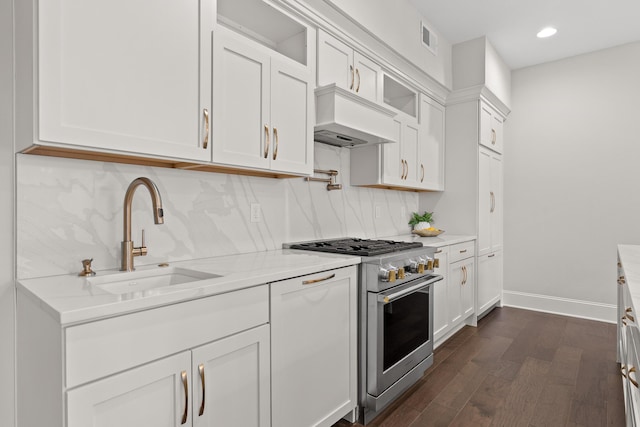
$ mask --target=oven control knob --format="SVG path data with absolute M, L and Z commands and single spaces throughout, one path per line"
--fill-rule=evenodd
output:
M 413 259 L 409 259 L 409 271 L 412 273 L 422 273 L 423 270 L 424 272 L 424 264 L 422 264 L 422 261 L 418 258 L 417 260 Z
M 398 270 L 398 274 L 397 275 L 399 280 L 405 279 L 405 271 L 404 267 L 400 267 Z
M 390 264 L 387 265 L 382 267 L 381 267 L 379 271 L 379 276 L 382 281 L 387 282 L 395 282 L 398 275 L 398 268 Z
M 432 271 L 434 268 L 434 261 L 432 259 L 428 259 L 426 266 L 426 270 Z

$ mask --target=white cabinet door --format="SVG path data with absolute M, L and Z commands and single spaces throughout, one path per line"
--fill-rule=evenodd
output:
M 271 137 L 270 118 L 269 114 L 270 108 L 270 56 L 242 38 L 222 28 L 218 28 L 214 36 L 213 104 L 212 125 L 212 162 L 221 164 L 238 165 L 263 169 L 268 169 L 270 162 L 269 156 Z
M 491 232 L 491 251 L 497 251 L 502 250 L 503 244 L 503 174 L 502 155 L 496 154 L 492 154 L 491 159 L 490 172 L 491 190 L 493 205 L 490 210 Z
M 381 145 L 382 158 L 382 175 L 381 184 L 398 185 L 402 185 L 405 169 L 402 147 L 403 123 L 397 116 L 394 120 L 394 130 L 397 137 L 398 143 L 389 143 Z M 359 153 L 356 151 L 352 153 L 352 159 Z M 362 165 L 359 167 L 369 167 L 366 165 Z
M 419 152 L 420 152 L 419 171 L 419 186 L 425 189 L 443 191 L 444 187 L 445 143 L 445 108 L 429 98 L 425 95 L 421 93 L 420 118 L 420 127 L 421 127 Z
M 457 325 L 469 316 L 474 313 L 475 302 L 474 299 L 475 294 L 474 290 L 475 286 L 475 263 L 473 258 L 469 258 L 450 264 L 450 271 L 449 302 L 448 306 L 449 312 L 449 320 L 452 326 Z
M 498 251 L 493 253 L 488 254 L 478 257 L 478 270 L 477 287 L 478 313 L 479 315 L 492 306 L 502 298 L 503 279 L 503 262 L 502 251 Z
M 318 43 L 317 86 L 323 86 L 335 83 L 337 86 L 347 90 L 353 90 L 354 71 L 353 66 L 354 52 L 352 48 L 322 30 L 318 30 Z
M 461 308 L 463 319 L 465 319 L 474 313 L 475 305 L 475 289 L 476 285 L 475 278 L 475 262 L 473 258 L 470 258 L 463 261 L 463 272 L 464 274 L 461 291 Z
M 317 82 L 319 87 L 335 83 L 339 87 L 354 92 L 363 97 L 374 102 L 382 102 L 381 88 L 382 84 L 382 70 L 380 66 L 366 57 L 355 51 L 351 47 L 323 31 L 318 30 L 318 49 Z
M 480 103 L 480 134 L 479 143 L 484 146 L 501 154 L 503 150 L 503 118 L 492 108 L 482 101 Z
M 209 161 L 211 152 L 203 147 L 204 131 L 204 109 L 210 110 L 211 32 L 215 15 L 214 0 L 165 2 L 160 6 L 154 1 L 146 0 L 131 2 L 124 0 L 104 2 L 88 2 L 80 0 L 53 0 L 38 2 L 37 30 L 38 40 L 37 59 L 38 139 L 46 143 L 59 143 L 71 148 L 84 147 Z
M 420 128 L 416 119 L 411 118 L 406 120 L 403 127 L 402 140 L 400 141 L 402 146 L 403 158 L 405 162 L 405 166 L 404 185 L 411 187 L 419 187 L 421 174 L 419 152 Z
M 124 427 L 175 427 L 191 423 L 191 406 L 189 402 L 191 391 L 191 361 L 190 352 L 184 352 L 77 388 L 67 392 L 67 427 L 109 427 L 113 426 Z
M 270 425 L 270 368 L 269 325 L 264 325 L 198 348 L 192 351 L 193 359 L 192 369 L 193 385 L 193 427 L 232 426 L 255 427 L 266 427 Z
M 298 64 L 287 61 L 271 59 L 271 145 L 269 154 L 271 170 L 293 173 L 308 174 L 312 173 L 313 136 L 312 131 L 314 125 L 311 108 L 313 96 L 308 69 Z
M 434 343 L 437 344 L 440 340 L 449 330 L 450 326 L 448 312 L 448 291 L 449 283 L 448 270 L 449 266 L 448 261 L 448 247 L 438 248 L 433 258 L 438 261 L 438 267 L 434 269 L 434 273 L 442 275 L 443 279 L 435 283 L 433 287 L 434 308 L 433 325 Z
M 448 283 L 449 281 L 448 304 L 447 303 L 448 311 L 448 320 L 450 325 L 454 326 L 458 324 L 462 321 L 462 288 L 465 275 L 464 276 L 463 261 L 452 263 L 450 265 Z
M 493 152 L 484 148 L 479 148 L 478 205 L 479 212 L 478 221 L 478 245 L 479 255 L 483 255 L 487 253 L 497 251 L 502 249 L 502 213 L 503 209 L 502 194 L 503 183 L 502 172 L 502 155 Z
M 354 51 L 354 86 L 353 90 L 362 97 L 375 102 L 380 103 L 382 100 L 381 86 L 382 88 L 382 70 L 380 66 L 366 57 Z
M 313 144 L 312 129 L 312 101 L 311 76 L 308 68 L 294 61 L 269 53 L 268 49 L 230 31 L 219 26 L 214 35 L 213 112 L 212 159 L 214 163 L 251 168 L 309 175 L 312 171 Z
M 271 284 L 272 412 L 272 425 L 280 427 L 319 426 L 330 426 L 355 408 L 357 404 L 356 360 L 357 356 L 357 280 L 355 267 L 348 267 Z

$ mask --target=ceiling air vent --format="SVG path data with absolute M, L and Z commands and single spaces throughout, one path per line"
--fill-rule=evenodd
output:
M 423 21 L 421 24 L 421 34 L 422 44 L 428 49 L 435 55 L 437 55 L 437 51 L 438 39 L 436 34 L 430 29 L 427 26 Z

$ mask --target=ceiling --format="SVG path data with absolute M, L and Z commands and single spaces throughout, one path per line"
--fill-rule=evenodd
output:
M 640 40 L 640 2 L 636 0 L 546 0 L 530 1 L 514 0 L 409 0 L 416 6 L 438 33 L 453 44 L 476 38 L 485 35 L 511 69 L 516 69 L 598 50 Z M 537 39 L 537 32 L 547 26 L 557 27 L 558 31 L 555 36 L 545 39 Z

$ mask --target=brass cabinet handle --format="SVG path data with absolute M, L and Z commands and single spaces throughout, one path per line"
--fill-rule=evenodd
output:
M 467 249 L 462 249 L 464 250 L 460 250 L 459 253 L 466 253 L 467 251 Z
M 359 92 L 360 84 L 360 75 L 358 67 L 357 69 L 356 67 L 355 71 L 357 78 L 358 82 L 357 83 L 356 89 L 355 90 L 357 94 Z
M 273 160 L 276 160 L 278 152 L 279 139 L 278 135 L 278 131 L 276 127 L 274 127 L 273 130 L 274 145 Z
M 628 319 L 633 322 L 635 322 L 635 317 L 629 314 L 626 315 L 627 319 Z
M 302 282 L 303 285 L 307 285 L 316 283 L 324 281 L 331 279 L 335 277 L 335 273 L 334 273 L 323 278 L 306 280 Z
M 625 371 L 626 367 L 623 365 L 621 365 L 621 374 L 625 379 L 626 377 L 626 375 L 624 371 Z
M 203 111 L 205 123 L 205 134 L 203 142 L 203 149 L 207 149 L 208 145 L 209 135 L 210 126 L 209 128 L 209 113 L 207 109 L 204 109 Z
M 354 68 L 351 64 L 350 67 L 351 79 L 350 90 L 353 90 L 354 86 Z
M 626 283 L 626 280 L 624 276 L 620 276 L 618 280 L 618 282 L 621 286 L 622 285 Z
M 424 181 L 425 171 L 424 165 L 421 162 L 421 181 L 419 182 L 423 182 Z
M 492 254 L 488 255 L 488 258 L 494 257 L 495 255 L 496 254 Z
M 495 196 L 493 192 L 491 190 L 490 195 L 490 213 L 493 213 L 495 209 Z
M 436 254 L 442 253 L 442 249 L 439 249 L 434 252 Z
M 493 146 L 494 145 L 496 144 L 497 136 L 495 129 L 491 129 L 492 134 L 492 138 L 491 142 Z
M 202 396 L 202 400 L 199 412 L 199 416 L 201 416 L 204 414 L 205 406 L 205 379 L 204 368 L 204 364 L 200 364 L 198 367 L 201 382 Z
M 181 377 L 184 389 L 185 395 L 185 402 L 184 411 L 182 419 L 181 424 L 186 424 L 188 415 L 189 400 L 188 397 L 188 383 L 187 374 L 186 370 L 181 372 Z
M 461 267 L 462 275 L 462 280 L 461 285 L 464 285 L 466 281 L 466 270 L 465 266 L 463 266 Z
M 404 179 L 405 169 L 405 163 L 404 159 L 401 159 L 402 170 L 401 173 L 401 179 Z
M 270 142 L 269 128 L 267 124 L 264 125 L 265 139 L 265 147 L 263 155 L 265 159 L 268 157 Z

